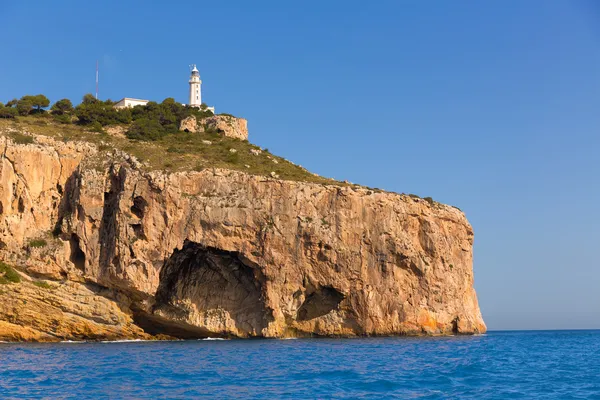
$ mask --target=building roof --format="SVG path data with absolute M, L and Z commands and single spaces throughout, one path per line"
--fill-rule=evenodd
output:
M 149 102 L 149 100 L 142 99 L 130 98 L 125 97 L 115 103 L 119 103 L 126 100 L 135 101 L 145 102 Z

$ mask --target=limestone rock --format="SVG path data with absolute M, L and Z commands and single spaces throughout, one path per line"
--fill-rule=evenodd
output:
M 195 116 L 192 115 L 182 120 L 180 124 L 179 130 L 194 133 L 203 132 L 204 130 L 202 126 L 198 124 L 198 122 Z
M 205 126 L 207 130 L 214 130 L 226 136 L 243 140 L 248 140 L 248 136 L 247 119 L 239 118 L 227 115 L 217 115 L 215 116 L 203 119 L 202 122 Z
M 124 138 L 126 137 L 127 128 L 125 126 L 121 125 L 111 125 L 104 127 L 104 131 L 109 135 L 117 137 Z
M 147 338 L 162 335 L 184 338 L 213 336 L 258 337 L 479 333 L 486 332 L 473 287 L 472 250 L 474 232 L 460 209 L 407 196 L 366 189 L 271 179 L 223 169 L 168 173 L 164 171 L 143 172 L 117 150 L 101 169 L 87 167 L 86 160 L 98 151 L 92 144 L 58 141 L 37 135 L 33 144 L 17 144 L 0 135 L 0 259 L 23 272 L 23 283 L 0 285 L 0 340 L 55 340 L 89 338 Z M 53 289 L 38 288 L 30 281 L 41 277 L 53 279 Z M 28 250 L 31 239 L 48 237 L 46 247 Z

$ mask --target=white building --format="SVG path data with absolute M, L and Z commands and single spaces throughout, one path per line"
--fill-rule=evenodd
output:
M 201 88 L 202 82 L 200 78 L 200 74 L 195 64 L 193 64 L 191 74 L 189 81 L 190 88 L 189 91 L 189 106 L 200 108 L 202 103 L 202 97 Z M 207 107 L 207 109 L 214 113 L 216 113 L 214 107 Z
M 189 92 L 189 106 L 199 107 L 202 103 L 201 88 L 202 81 L 201 81 L 199 72 L 195 64 L 192 67 L 191 76 L 189 80 L 190 91 Z
M 114 105 L 115 108 L 131 108 L 139 105 L 144 106 L 149 102 L 149 100 L 145 100 L 132 98 L 123 98 Z
M 202 99 L 201 86 L 202 82 L 200 78 L 200 74 L 195 64 L 192 67 L 191 75 L 189 81 L 189 105 L 193 107 L 200 108 L 202 104 Z M 131 108 L 139 105 L 144 106 L 150 101 L 148 100 L 129 98 L 124 98 L 114 104 L 114 108 Z M 208 107 L 205 109 L 210 111 L 214 114 L 216 109 L 213 107 Z

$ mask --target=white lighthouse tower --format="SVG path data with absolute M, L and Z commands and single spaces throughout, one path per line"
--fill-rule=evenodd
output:
M 202 103 L 201 88 L 202 81 L 201 81 L 199 72 L 195 64 L 190 67 L 192 67 L 191 74 L 189 82 L 190 87 L 189 98 L 189 105 L 195 107 L 200 107 Z

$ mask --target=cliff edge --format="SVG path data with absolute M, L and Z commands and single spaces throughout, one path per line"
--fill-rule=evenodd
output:
M 472 252 L 473 230 L 462 212 L 456 208 L 423 199 L 355 186 L 286 180 L 222 168 L 170 171 L 148 168 L 125 151 L 80 140 L 66 140 L 30 132 L 19 132 L 16 140 L 13 128 L 2 128 L 0 142 L 0 261 L 19 275 L 19 282 L 0 283 L 0 340 L 51 340 L 154 338 L 353 336 L 374 335 L 467 334 L 486 332 L 473 287 Z

